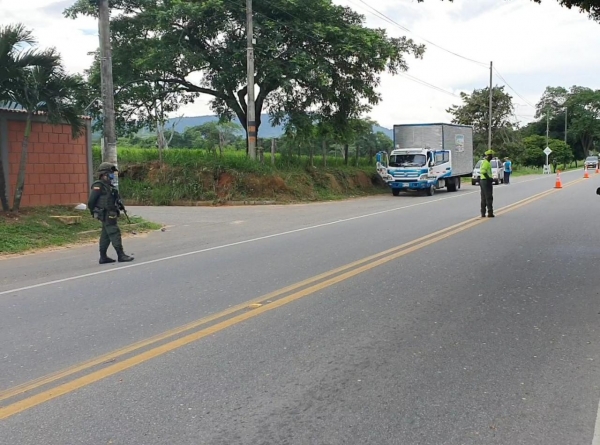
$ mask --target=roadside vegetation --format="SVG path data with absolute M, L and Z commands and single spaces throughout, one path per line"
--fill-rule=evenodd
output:
M 0 256 L 22 253 L 51 247 L 66 246 L 96 241 L 100 233 L 100 223 L 92 218 L 88 211 L 78 211 L 71 208 L 58 206 L 54 207 L 42 207 L 22 209 L 19 213 L 0 213 Z M 131 224 L 124 222 L 120 225 L 123 235 L 139 233 L 160 229 L 160 225 L 146 221 L 138 217 L 130 216 Z M 72 224 L 66 224 L 56 217 L 61 217 L 67 221 L 73 218 L 81 218 L 79 222 Z

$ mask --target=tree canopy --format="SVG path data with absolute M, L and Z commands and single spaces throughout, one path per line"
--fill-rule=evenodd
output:
M 258 127 L 263 109 L 276 118 L 283 119 L 297 110 L 298 104 L 302 104 L 302 108 L 331 119 L 341 116 L 351 118 L 379 102 L 380 96 L 376 89 L 382 72 L 396 73 L 407 69 L 405 55 L 422 56 L 425 48 L 404 37 L 392 38 L 382 29 L 372 29 L 365 26 L 365 18 L 351 9 L 333 4 L 331 0 L 306 0 L 302 2 L 273 0 L 268 2 L 256 2 L 254 6 L 255 77 L 258 88 L 255 113 Z M 212 96 L 211 107 L 221 117 L 227 119 L 237 116 L 242 126 L 246 127 L 246 51 L 245 4 L 226 0 L 162 2 L 143 0 L 115 0 L 110 3 L 114 14 L 111 24 L 113 44 L 113 63 L 115 67 L 116 84 L 139 80 L 144 83 L 176 85 L 182 94 L 206 94 Z M 64 13 L 69 17 L 97 14 L 88 0 L 80 0 Z
M 464 125 L 472 125 L 474 133 L 474 147 L 478 155 L 482 153 L 487 145 L 489 124 L 489 87 L 481 89 L 476 89 L 470 94 L 462 92 L 460 93 L 463 103 L 460 105 L 454 105 L 445 110 L 454 117 L 451 122 Z M 504 86 L 497 86 L 492 88 L 492 99 L 493 103 L 492 112 L 492 146 L 496 148 L 506 141 L 507 136 L 513 129 L 513 125 L 510 119 L 514 113 L 514 109 L 511 96 L 504 91 Z

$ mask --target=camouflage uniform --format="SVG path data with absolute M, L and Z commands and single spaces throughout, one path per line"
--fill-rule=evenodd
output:
M 120 209 L 118 204 L 119 196 L 118 190 L 112 186 L 109 176 L 118 170 L 114 164 L 103 162 L 98 169 L 99 179 L 92 184 L 91 191 L 88 202 L 88 208 L 93 217 L 102 222 L 102 229 L 99 242 L 100 257 L 99 264 L 113 263 L 116 261 L 106 255 L 111 242 L 117 253 L 119 262 L 128 262 L 133 260 L 133 258 L 125 254 L 123 248 L 121 234 L 118 224 L 118 218 L 120 215 Z

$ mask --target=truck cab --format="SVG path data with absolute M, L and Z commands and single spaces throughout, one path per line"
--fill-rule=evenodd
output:
M 398 196 L 401 190 L 424 191 L 429 195 L 433 195 L 436 189 L 447 187 L 449 191 L 456 191 L 460 186 L 460 181 L 452 178 L 452 154 L 450 150 L 433 150 L 429 148 L 405 148 L 393 150 L 389 155 L 385 152 L 377 153 L 377 171 L 390 187 L 394 196 Z

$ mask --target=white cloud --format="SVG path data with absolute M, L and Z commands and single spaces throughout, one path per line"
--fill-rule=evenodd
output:
M 543 0 L 541 5 L 525 0 L 457 0 L 453 2 L 433 0 L 418 3 L 414 0 L 334 0 L 339 4 L 349 6 L 365 15 L 369 26 L 385 27 L 390 35 L 399 36 L 406 35 L 428 46 L 423 60 L 408 59 L 410 68 L 408 74 L 454 94 L 488 86 L 489 72 L 487 67 L 470 62 L 423 41 L 423 38 L 457 54 L 489 64 L 490 59 L 502 75 L 525 100 L 512 93 L 517 104 L 516 113 L 524 121 L 530 120 L 535 111 L 526 103 L 535 104 L 547 85 L 571 86 L 577 84 L 600 89 L 600 83 L 596 74 L 600 69 L 600 61 L 594 49 L 600 47 L 600 24 L 590 21 L 584 14 L 560 7 L 556 0 Z M 98 42 L 96 21 L 89 18 L 67 19 L 62 16 L 63 9 L 75 0 L 0 0 L 0 24 L 21 22 L 33 29 L 42 46 L 55 46 L 62 54 L 67 68 L 72 72 L 80 72 L 90 66 L 91 60 L 87 53 L 96 49 Z M 382 75 L 380 90 L 384 99 L 371 113 L 372 117 L 388 127 L 396 123 L 448 121 L 449 117 L 444 109 L 460 100 L 402 76 L 392 76 Z M 209 97 L 203 97 L 183 110 L 186 115 L 209 114 Z M 397 26 L 379 18 L 370 6 L 413 32 L 409 33 Z M 501 84 L 505 83 L 494 72 L 494 83 Z

